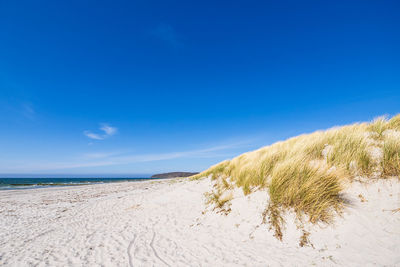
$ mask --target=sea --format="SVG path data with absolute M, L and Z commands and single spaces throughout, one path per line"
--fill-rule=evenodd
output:
M 108 183 L 129 181 L 130 182 L 137 182 L 147 180 L 155 180 L 151 178 L 0 178 L 0 190 L 30 189 L 50 187 L 56 187 L 75 186 L 93 184 L 99 184 Z

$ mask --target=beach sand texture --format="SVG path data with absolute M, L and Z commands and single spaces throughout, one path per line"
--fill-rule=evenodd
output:
M 365 183 L 355 182 L 344 192 L 350 201 L 342 217 L 338 217 L 332 225 L 313 226 L 306 224 L 304 229 L 311 233 L 309 238 L 312 245 L 300 247 L 298 242 L 303 230 L 297 228 L 294 214 L 285 214 L 286 225 L 282 242 L 277 240 L 267 224 L 261 224 L 263 211 L 268 203 L 267 191 L 258 191 L 247 196 L 238 193 L 232 201 L 231 211 L 228 215 L 218 214 L 206 207 L 204 193 L 210 189 L 211 183 L 209 179 L 194 181 L 181 179 L 157 181 L 112 183 L 71 187 L 0 191 L 0 265 L 5 266 L 312 266 L 400 266 L 400 211 L 396 212 L 400 205 L 400 183 L 395 179 L 382 179 Z

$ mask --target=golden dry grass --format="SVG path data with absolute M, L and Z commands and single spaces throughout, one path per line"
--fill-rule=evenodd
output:
M 312 223 L 323 222 L 329 222 L 336 211 L 340 212 L 344 202 L 340 194 L 345 183 L 356 176 L 400 176 L 400 114 L 388 120 L 383 116 L 369 123 L 359 123 L 317 132 L 296 137 L 264 147 L 255 151 L 245 153 L 231 160 L 222 162 L 191 178 L 196 179 L 210 175 L 214 181 L 220 193 L 233 187 L 241 187 L 246 195 L 260 188 L 266 188 L 270 196 L 270 204 L 267 208 L 264 217 L 268 215 L 275 229 L 277 237 L 281 236 L 279 225 L 283 223 L 278 212 L 287 209 L 293 209 L 300 217 L 305 214 Z M 370 152 L 374 149 L 381 149 L 383 156 L 375 155 Z M 223 202 L 214 197 L 215 202 L 219 205 Z
M 398 136 L 397 138 L 393 136 L 389 136 L 384 140 L 383 151 L 383 171 L 384 175 L 390 176 L 394 176 L 399 175 L 400 157 L 400 144 Z

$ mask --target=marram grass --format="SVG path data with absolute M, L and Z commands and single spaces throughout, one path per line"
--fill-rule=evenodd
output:
M 369 123 L 359 123 L 317 132 L 296 137 L 264 147 L 255 151 L 245 153 L 229 161 L 224 161 L 193 177 L 193 179 L 210 176 L 215 182 L 218 194 L 213 194 L 211 202 L 215 202 L 217 206 L 225 205 L 228 200 L 219 200 L 218 196 L 224 195 L 224 190 L 228 191 L 235 187 L 241 187 L 246 195 L 261 188 L 268 190 L 270 197 L 270 203 L 264 214 L 264 221 L 269 216 L 269 221 L 275 229 L 275 233 L 278 238 L 282 237 L 280 226 L 283 221 L 279 212 L 288 209 L 293 209 L 300 219 L 305 214 L 312 223 L 325 222 L 330 222 L 335 212 L 340 212 L 345 201 L 340 195 L 345 183 L 351 181 L 355 176 L 375 177 L 400 176 L 400 114 L 389 120 L 381 117 Z

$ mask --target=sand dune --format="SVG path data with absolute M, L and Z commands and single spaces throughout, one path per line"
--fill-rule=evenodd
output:
M 341 218 L 337 218 L 334 224 L 317 226 L 305 225 L 312 229 L 309 246 L 299 247 L 299 241 L 302 231 L 296 228 L 295 216 L 289 213 L 285 215 L 286 227 L 283 241 L 278 241 L 266 224 L 261 224 L 261 214 L 268 200 L 266 191 L 258 191 L 248 196 L 238 195 L 232 200 L 231 211 L 228 215 L 217 214 L 205 206 L 203 193 L 209 190 L 211 182 L 207 179 L 191 181 L 181 179 L 152 182 L 131 182 L 62 188 L 4 191 L 0 192 L 0 265 L 9 266 L 199 266 L 329 266 L 333 265 L 360 266 L 395 266 L 400 264 L 400 212 L 394 212 L 400 205 L 400 184 L 395 180 L 370 181 L 367 185 L 356 181 L 346 193 L 350 202 Z

